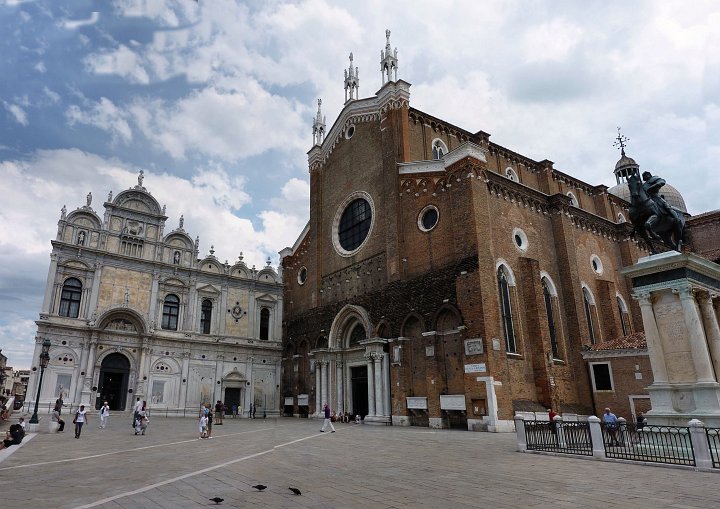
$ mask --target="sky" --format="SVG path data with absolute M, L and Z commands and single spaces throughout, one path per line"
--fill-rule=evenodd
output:
M 123 0 L 0 0 L 0 275 L 0 347 L 16 370 L 31 366 L 35 333 L 60 209 L 83 206 L 89 190 L 95 197 L 93 206 L 102 216 L 104 198 L 136 184 L 139 169 L 145 172 L 144 186 L 167 208 L 167 230 L 177 227 L 181 213 L 190 236 L 199 235 L 201 257 L 214 246 L 218 259 L 234 262 L 241 251 L 249 265 L 264 266 L 266 257 L 277 267 L 279 250 L 294 243 L 309 218 L 309 186 L 307 154 L 312 142 L 311 124 L 320 97 L 329 129 L 344 104 L 343 75 L 351 51 L 360 76 L 360 97 L 372 96 L 381 86 L 380 52 L 385 46 L 385 29 L 391 29 L 391 45 L 398 48 L 399 77 L 411 83 L 411 106 L 472 132 L 488 131 L 492 141 L 535 160 L 552 159 L 555 168 L 594 185 L 615 185 L 613 170 L 620 153 L 613 147 L 618 125 L 629 139 L 627 154 L 682 192 L 691 215 L 719 208 L 720 176 L 713 164 L 720 159 L 720 4 L 715 1 L 679 1 L 445 0 L 343 1 Z

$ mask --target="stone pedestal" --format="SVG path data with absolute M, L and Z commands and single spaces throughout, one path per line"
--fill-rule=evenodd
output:
M 642 258 L 633 266 L 624 268 L 621 272 L 632 279 L 633 295 L 640 305 L 654 381 L 649 387 L 652 409 L 645 414 L 650 424 L 685 426 L 690 419 L 699 419 L 712 428 L 720 426 L 720 357 L 718 326 L 718 314 L 712 302 L 720 293 L 720 266 L 695 255 L 670 252 Z

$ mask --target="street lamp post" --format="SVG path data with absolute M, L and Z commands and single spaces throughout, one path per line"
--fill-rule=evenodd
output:
M 38 413 L 38 409 L 41 387 L 45 368 L 47 367 L 50 359 L 49 351 L 51 344 L 50 340 L 46 338 L 42 344 L 42 350 L 39 358 L 40 370 L 40 376 L 38 384 L 37 394 L 35 403 L 34 412 L 29 422 L 31 424 L 39 424 Z

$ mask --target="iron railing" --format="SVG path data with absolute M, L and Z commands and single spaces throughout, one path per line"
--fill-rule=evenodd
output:
M 593 452 L 590 430 L 588 422 L 570 422 L 552 423 L 548 421 L 524 421 L 527 450 L 533 450 L 568 454 L 592 456 Z
M 705 428 L 706 435 L 710 452 L 712 463 L 713 468 L 720 468 L 720 428 Z
M 610 458 L 679 465 L 695 466 L 695 455 L 688 427 L 645 425 L 639 428 L 633 423 L 610 425 L 602 422 L 601 426 L 606 457 Z

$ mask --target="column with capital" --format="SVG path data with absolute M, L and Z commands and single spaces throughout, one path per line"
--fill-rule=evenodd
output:
M 95 330 L 91 336 L 86 368 L 81 398 L 81 403 L 88 405 L 92 403 L 91 401 L 92 385 L 94 374 L 94 369 L 96 358 L 96 350 L 98 338 L 98 334 Z
M 367 361 L 367 379 L 368 401 L 368 416 L 375 416 L 375 391 L 374 384 L 373 361 L 373 357 L 371 353 L 366 353 L 365 357 Z
M 100 286 L 102 274 L 102 265 L 99 263 L 95 263 L 95 270 L 93 275 L 92 288 L 90 294 L 87 311 L 87 316 L 92 316 L 96 313 L 99 296 Z
M 716 382 L 714 373 L 701 320 L 693 293 L 693 289 L 690 285 L 686 285 L 678 290 L 682 307 L 685 324 L 687 329 L 691 352 L 697 378 L 697 382 Z
M 182 375 L 178 402 L 178 407 L 187 408 L 187 392 L 188 384 L 189 366 L 190 352 L 185 350 L 182 354 L 182 364 L 181 371 L 182 369 L 181 377 Z
M 720 382 L 720 327 L 718 323 L 718 319 L 713 306 L 712 300 L 713 296 L 708 292 L 699 292 L 697 298 L 699 305 L 708 345 L 716 379 Z
M 315 415 L 319 415 L 320 413 L 322 403 L 321 400 L 321 373 L 320 362 L 316 360 L 311 361 L 315 377 Z
M 386 415 L 384 408 L 383 386 L 382 373 L 382 364 L 383 353 L 377 352 L 373 352 L 374 376 L 375 402 L 375 416 L 382 416 Z
M 392 413 L 391 394 L 390 371 L 389 353 L 385 353 L 383 356 L 383 362 L 382 364 L 384 405 L 385 413 L 386 416 L 390 417 Z
M 49 314 L 51 310 L 54 283 L 56 276 L 58 257 L 58 253 L 53 253 L 50 255 L 51 261 L 48 274 L 42 307 L 42 314 Z
M 149 304 L 148 319 L 149 317 L 148 323 L 151 329 L 160 328 L 156 326 L 158 322 L 157 316 L 158 296 L 160 274 L 157 272 L 153 272 L 153 278 L 151 288 L 151 292 Z
M 344 411 L 344 386 L 343 365 L 343 361 L 339 360 L 336 363 L 336 385 L 337 395 L 336 406 L 336 410 L 338 414 Z
M 81 348 L 80 361 L 75 370 L 75 375 L 76 384 L 74 396 L 72 400 L 67 402 L 69 404 L 75 404 L 81 400 L 82 390 L 83 386 L 82 379 L 83 375 L 80 373 L 85 373 L 85 367 L 87 364 L 87 359 L 89 354 L 90 338 L 80 339 L 80 350 Z
M 668 383 L 668 378 L 667 369 L 664 352 L 655 317 L 652 305 L 651 296 L 649 292 L 638 292 L 633 295 L 638 300 L 641 310 L 641 312 L 650 362 L 655 384 L 664 384 Z
M 322 406 L 329 403 L 328 381 L 329 377 L 329 362 L 324 360 L 320 361 L 322 376 L 321 381 L 322 385 L 321 390 L 322 388 L 321 400 L 322 398 Z

